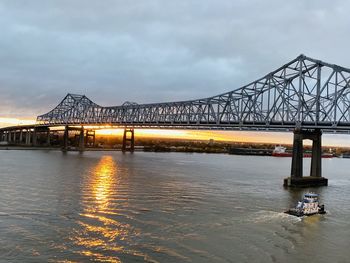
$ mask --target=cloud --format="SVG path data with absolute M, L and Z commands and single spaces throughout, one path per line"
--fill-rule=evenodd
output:
M 100 105 L 117 105 L 127 101 L 134 101 L 139 103 L 194 99 L 213 95 L 235 89 L 258 78 L 292 59 L 301 53 L 333 63 L 349 66 L 350 56 L 348 52 L 350 19 L 347 14 L 350 4 L 346 1 L 295 1 L 283 2 L 275 0 L 267 1 L 195 1 L 121 1 L 115 0 L 93 1 L 82 0 L 36 1 L 11 0 L 0 2 L 0 27 L 2 36 L 0 40 L 0 117 L 32 117 L 51 110 L 67 92 L 85 94 Z

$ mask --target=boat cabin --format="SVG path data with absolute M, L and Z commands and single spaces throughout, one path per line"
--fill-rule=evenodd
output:
M 318 202 L 318 194 L 311 193 L 307 193 L 306 195 L 305 193 L 303 200 L 305 203 L 309 203 Z

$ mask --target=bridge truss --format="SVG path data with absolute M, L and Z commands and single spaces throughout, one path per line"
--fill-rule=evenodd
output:
M 311 129 L 350 130 L 350 69 L 331 64 L 302 55 L 263 77 L 245 86 L 223 94 L 207 98 L 185 101 L 146 104 L 126 103 L 120 106 L 106 107 L 99 106 L 83 95 L 68 94 L 59 105 L 49 112 L 37 117 L 37 124 L 42 125 L 106 125 L 144 127 L 182 128 L 197 129 L 290 129 L 294 128 Z

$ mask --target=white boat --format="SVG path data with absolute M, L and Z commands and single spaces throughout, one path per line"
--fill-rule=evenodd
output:
M 280 146 L 275 146 L 275 148 L 272 153 L 272 156 L 281 157 L 291 157 L 292 155 L 292 153 L 288 152 L 286 152 L 286 147 Z
M 303 200 L 298 202 L 297 206 L 294 208 L 292 208 L 285 212 L 285 213 L 296 216 L 300 217 L 301 216 L 308 216 L 316 214 L 325 214 L 326 212 L 324 209 L 324 205 L 319 205 L 318 196 L 318 194 L 312 193 L 308 193 L 304 194 Z

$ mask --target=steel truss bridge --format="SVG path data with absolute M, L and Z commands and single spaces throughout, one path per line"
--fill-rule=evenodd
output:
M 184 101 L 146 104 L 140 104 L 127 102 L 120 106 L 104 107 L 93 102 L 84 95 L 69 94 L 52 110 L 45 114 L 38 116 L 36 125 L 9 127 L 0 129 L 0 141 L 30 145 L 36 146 L 38 142 L 38 134 L 46 133 L 46 145 L 50 145 L 52 137 L 50 127 L 57 126 L 64 126 L 63 149 L 68 150 L 70 140 L 69 131 L 77 133 L 79 149 L 83 149 L 89 140 L 95 142 L 95 132 L 84 128 L 84 126 L 113 126 L 124 127 L 123 146 L 123 151 L 134 149 L 134 128 L 173 128 L 177 129 L 266 130 L 294 131 L 291 176 L 283 181 L 285 186 L 309 186 L 328 185 L 328 180 L 321 176 L 321 163 L 322 151 L 321 140 L 322 132 L 350 132 L 350 69 L 311 58 L 302 54 L 293 60 L 252 83 L 228 92 L 208 98 Z M 312 155 L 310 177 L 303 177 L 303 139 L 313 140 Z
M 215 96 L 208 98 L 184 101 L 146 104 L 139 104 L 127 102 L 120 106 L 104 107 L 93 102 L 84 95 L 69 94 L 51 111 L 37 117 L 37 125 L 101 125 L 105 124 L 120 126 L 195 129 L 270 129 L 312 129 L 316 128 L 335 131 L 350 130 L 350 69 L 311 58 L 304 55 L 300 55 L 292 61 L 269 73 L 265 76 L 243 87 Z

